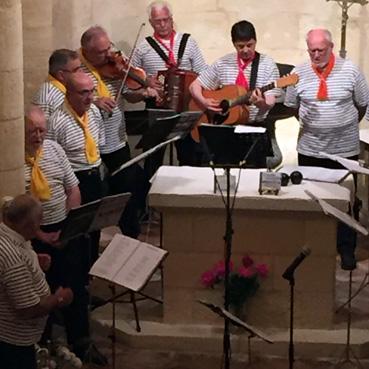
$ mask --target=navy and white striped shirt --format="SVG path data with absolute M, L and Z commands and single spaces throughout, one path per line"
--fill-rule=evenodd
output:
M 327 79 L 328 99 L 321 101 L 316 98 L 319 87 L 320 81 L 313 69 L 310 62 L 297 66 L 293 72 L 299 74 L 299 82 L 293 87 L 288 87 L 285 99 L 285 106 L 299 108 L 300 130 L 297 151 L 304 155 L 315 157 L 322 157 L 317 153 L 322 152 L 347 157 L 359 154 L 359 135 L 358 112 L 355 105 L 362 107 L 368 106 L 369 96 L 368 85 L 363 74 L 350 60 L 336 56 L 335 64 Z
M 65 94 L 51 83 L 52 82 L 46 81 L 40 86 L 40 88 L 32 99 L 32 103 L 40 107 L 43 111 L 45 115 L 47 122 L 50 117 L 55 111 L 57 109 L 64 103 Z
M 85 139 L 83 129 L 73 116 L 63 104 L 60 108 L 56 110 L 49 120 L 49 128 L 46 137 L 55 141 L 61 145 L 65 152 L 74 172 L 88 170 L 97 167 L 101 164 L 101 160 L 100 155 L 96 162 L 91 164 L 87 161 L 85 149 Z M 98 109 L 95 105 L 92 104 L 88 112 L 88 119 L 89 131 L 93 138 L 97 146 L 98 155 L 99 153 L 99 146 L 103 146 L 105 143 L 105 134 L 101 115 Z
M 39 304 L 41 298 L 49 295 L 50 291 L 44 275 L 39 265 L 36 253 L 33 250 L 29 240 L 28 242 L 19 234 L 7 226 L 3 222 L 0 225 L 0 341 L 19 346 L 26 346 L 34 344 L 38 342 L 45 327 L 47 316 L 27 319 L 20 315 L 19 310 L 33 307 Z
M 51 198 L 45 201 L 41 201 L 43 212 L 42 224 L 44 225 L 57 223 L 63 221 L 66 217 L 67 213 L 66 204 L 66 190 L 77 186 L 79 182 L 75 175 L 63 149 L 57 142 L 45 139 L 43 143 L 42 150 L 42 155 L 38 162 L 38 164 L 48 183 L 51 193 Z M 31 185 L 31 180 L 32 166 L 26 163 L 25 164 L 25 173 L 26 191 L 29 192 Z
M 145 38 L 136 49 L 132 59 L 132 64 L 133 66 L 142 68 L 149 76 L 155 76 L 159 70 L 167 70 L 166 64 L 163 60 L 147 41 Z M 188 39 L 180 65 L 178 66 L 180 69 L 192 71 L 200 73 L 207 65 L 204 59 L 196 41 L 190 36 Z M 177 59 L 179 48 L 183 33 L 176 33 L 174 39 L 174 45 L 173 50 L 176 63 Z M 165 54 L 168 55 L 169 51 L 162 45 L 159 42 L 158 44 Z M 170 40 L 163 40 L 164 44 L 169 48 L 170 44 Z
M 239 71 L 237 60 L 237 53 L 235 52 L 226 55 L 217 60 L 210 66 L 203 71 L 197 79 L 202 87 L 209 90 L 214 90 L 227 85 L 235 85 L 235 84 Z M 260 54 L 256 83 L 255 87 L 260 88 L 278 79 L 279 77 L 279 71 L 273 59 L 266 55 Z M 259 110 L 256 106 L 252 105 L 249 108 L 249 122 L 262 121 L 266 118 L 267 112 L 263 114 L 259 114 Z M 244 74 L 248 81 L 250 81 L 251 73 L 251 68 L 252 62 L 244 70 Z M 270 95 L 279 96 L 281 93 L 280 89 L 273 89 L 265 92 L 265 95 Z

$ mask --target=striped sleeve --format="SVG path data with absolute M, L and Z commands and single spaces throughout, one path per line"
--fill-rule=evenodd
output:
M 220 85 L 220 80 L 219 76 L 221 75 L 221 71 L 219 67 L 220 62 L 216 60 L 216 62 L 209 66 L 203 70 L 198 78 L 198 81 L 202 87 L 206 89 L 213 90 L 217 89 Z
M 284 101 L 284 106 L 285 104 L 288 108 L 289 107 L 297 109 L 299 106 L 297 94 L 297 90 L 296 85 L 292 85 L 294 86 L 288 86 L 286 90 L 286 93 Z M 291 74 L 296 73 L 296 69 L 294 68 L 291 72 Z
M 55 150 L 56 148 L 56 153 L 59 158 L 60 165 L 63 169 L 63 176 L 64 174 L 63 180 L 64 188 L 67 189 L 72 188 L 78 185 L 79 183 L 78 179 L 77 178 L 65 153 L 61 146 L 55 142 L 54 141 Z
M 59 108 L 63 104 L 64 100 L 64 94 L 59 90 L 48 82 L 44 82 L 39 89 L 32 99 L 32 104 L 39 106 L 44 112 L 47 121 L 57 108 Z
M 189 53 L 192 65 L 192 70 L 197 73 L 200 74 L 207 66 L 207 65 L 200 49 L 196 41 L 190 36 L 188 40 L 188 44 L 187 46 L 189 50 L 188 53 Z
M 25 264 L 21 262 L 12 265 L 2 273 L 2 284 L 4 287 L 8 296 L 12 302 L 14 309 L 22 309 L 34 306 L 40 302 L 40 298 L 34 290 L 34 285 L 31 274 Z
M 356 104 L 360 107 L 364 107 L 368 106 L 369 102 L 369 89 L 368 84 L 364 76 L 361 71 L 358 70 L 358 72 L 356 75 L 354 87 L 354 100 Z

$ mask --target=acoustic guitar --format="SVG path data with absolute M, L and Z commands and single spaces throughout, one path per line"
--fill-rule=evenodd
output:
M 202 93 L 207 98 L 212 98 L 220 101 L 219 107 L 222 109 L 222 112 L 215 112 L 210 110 L 206 110 L 197 123 L 191 132 L 192 138 L 198 143 L 200 139 L 199 136 L 198 127 L 201 123 L 224 124 L 230 125 L 241 124 L 247 124 L 249 117 L 249 110 L 247 105 L 251 105 L 249 101 L 252 94 L 253 90 L 248 91 L 243 87 L 235 85 L 228 85 L 216 90 L 203 90 Z M 291 74 L 282 77 L 271 83 L 260 88 L 261 92 L 263 93 L 274 88 L 283 88 L 297 83 L 300 77 L 296 74 Z M 189 111 L 200 111 L 202 110 L 193 98 L 191 99 L 189 106 Z

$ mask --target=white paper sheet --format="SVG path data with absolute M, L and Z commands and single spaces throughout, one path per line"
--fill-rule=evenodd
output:
M 336 155 L 333 155 L 322 152 L 319 152 L 319 154 L 326 157 L 330 159 L 338 162 L 341 164 L 351 172 L 364 174 L 369 175 L 369 169 L 361 166 L 359 165 L 358 161 L 348 159 L 340 157 Z

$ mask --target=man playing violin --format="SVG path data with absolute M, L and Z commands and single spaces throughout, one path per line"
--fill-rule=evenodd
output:
M 278 79 L 279 75 L 278 69 L 274 61 L 268 56 L 264 54 L 260 54 L 256 52 L 256 46 L 257 40 L 255 28 L 250 22 L 243 20 L 233 25 L 231 31 L 231 36 L 236 52 L 231 53 L 224 56 L 219 59 L 201 73 L 199 77 L 190 85 L 190 91 L 193 97 L 200 106 L 205 110 L 209 110 L 217 112 L 221 111 L 219 105 L 220 101 L 212 98 L 206 98 L 203 94 L 203 89 L 211 90 L 215 90 L 222 86 L 231 85 L 243 86 L 246 90 L 253 89 L 250 101 L 248 122 L 241 122 L 239 123 L 261 125 L 266 117 L 268 112 L 275 105 L 275 97 L 281 93 L 278 89 L 273 89 L 262 94 L 259 89 L 263 86 L 268 84 Z M 249 86 L 252 79 L 252 73 L 256 74 L 255 86 Z M 260 162 L 256 163 L 256 166 L 265 166 L 265 158 L 260 158 Z
M 112 43 L 106 31 L 101 26 L 94 26 L 85 31 L 82 36 L 80 54 L 83 70 L 92 78 L 96 91 L 94 103 L 103 113 L 103 124 L 105 132 L 105 144 L 100 147 L 101 157 L 110 174 L 131 158 L 130 150 L 127 139 L 123 102 L 118 94 L 122 86 L 123 75 L 114 78 L 108 77 L 103 74 L 104 67 L 112 62 Z M 140 234 L 139 213 L 144 211 L 146 198 L 149 187 L 149 183 L 141 167 L 136 164 L 125 169 L 109 179 L 109 190 L 111 194 L 131 192 L 132 194 L 119 223 L 123 234 L 135 238 Z M 155 89 L 145 87 L 133 91 L 123 86 L 124 98 L 130 102 L 137 102 L 148 97 L 159 97 Z
M 147 37 L 136 49 L 132 59 L 132 64 L 143 69 L 148 75 L 151 86 L 162 92 L 163 88 L 163 84 L 156 78 L 159 71 L 165 71 L 169 69 L 179 69 L 199 73 L 206 68 L 207 65 L 199 48 L 197 43 L 191 35 L 174 31 L 174 25 L 173 16 L 170 5 L 165 1 L 154 1 L 149 5 L 147 9 L 149 20 L 154 32 L 152 37 Z M 181 141 L 176 142 L 178 160 L 181 165 L 193 165 L 200 164 L 197 158 L 197 152 L 201 148 L 188 136 Z M 155 170 L 161 164 L 164 155 L 164 151 L 156 155 L 151 172 Z M 160 107 L 152 99 L 147 101 L 146 107 L 151 108 Z
M 74 74 L 81 71 L 81 64 L 77 52 L 67 49 L 58 49 L 52 53 L 49 59 L 49 73 L 47 79 L 41 86 L 32 100 L 32 104 L 39 106 L 44 112 L 47 121 L 52 114 L 52 113 L 63 104 L 66 90 L 65 85 Z

